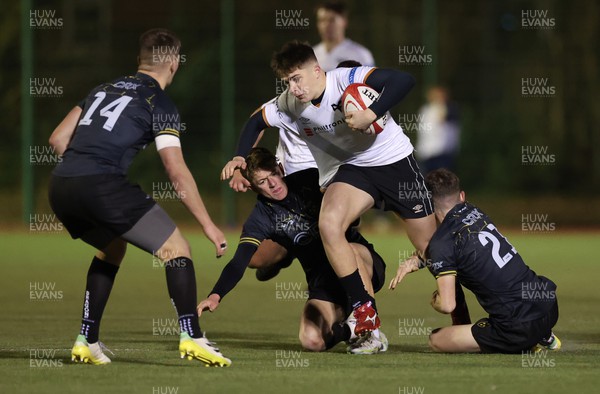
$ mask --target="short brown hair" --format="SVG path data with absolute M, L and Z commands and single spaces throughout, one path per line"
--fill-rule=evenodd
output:
M 438 199 L 458 194 L 461 190 L 459 177 L 452 172 L 444 168 L 442 168 L 429 172 L 425 178 L 426 187 L 431 192 L 434 199 Z
M 335 13 L 344 17 L 348 17 L 348 12 L 347 7 L 345 3 L 341 1 L 328 1 L 318 5 L 316 8 L 317 12 L 320 9 L 324 9 Z
M 271 62 L 271 67 L 278 78 L 283 78 L 285 77 L 295 70 L 302 67 L 306 62 L 313 61 L 317 62 L 317 59 L 311 46 L 308 43 L 296 40 L 285 43 L 279 51 L 273 54 Z
M 242 175 L 252 184 L 255 173 L 260 170 L 269 171 L 275 171 L 278 167 L 277 158 L 272 152 L 265 148 L 261 147 L 254 147 L 250 152 L 246 158 L 246 168 L 241 171 Z
M 151 67 L 165 63 L 170 63 L 173 59 L 173 57 L 179 54 L 181 46 L 181 40 L 172 32 L 163 28 L 154 28 L 145 32 L 140 36 L 139 43 L 139 64 L 142 65 Z M 157 51 L 162 54 L 172 56 L 154 56 Z

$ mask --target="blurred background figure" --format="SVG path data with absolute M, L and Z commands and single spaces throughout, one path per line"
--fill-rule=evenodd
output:
M 348 23 L 348 11 L 345 3 L 338 1 L 331 1 L 323 3 L 317 7 L 317 27 L 321 42 L 313 47 L 316 56 L 321 68 L 327 71 L 333 70 L 341 61 L 352 60 L 359 62 L 364 66 L 375 66 L 373 57 L 370 51 L 363 46 L 345 37 L 345 33 Z
M 426 96 L 427 103 L 421 107 L 418 118 L 419 122 L 417 143 L 415 151 L 423 174 L 439 168 L 445 168 L 452 171 L 456 171 L 456 161 L 460 146 L 460 130 L 458 108 L 456 104 L 450 101 L 447 89 L 440 86 L 434 86 L 428 89 Z

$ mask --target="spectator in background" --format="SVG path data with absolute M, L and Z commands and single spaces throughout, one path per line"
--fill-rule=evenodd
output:
M 425 174 L 436 169 L 442 168 L 446 168 L 450 170 L 455 170 L 457 157 L 460 143 L 460 133 L 458 109 L 457 105 L 449 101 L 448 96 L 448 91 L 444 88 L 440 86 L 434 86 L 428 89 L 426 97 L 427 103 L 421 107 L 418 118 L 420 123 L 418 130 L 418 137 L 415 151 L 417 156 L 422 173 Z
M 375 66 L 373 57 L 370 51 L 363 46 L 347 38 L 345 34 L 348 22 L 348 12 L 345 3 L 337 1 L 332 1 L 321 4 L 317 8 L 317 28 L 322 42 L 313 47 L 316 56 L 320 66 L 326 72 L 335 69 L 340 62 L 348 60 L 353 60 L 358 62 L 365 66 Z

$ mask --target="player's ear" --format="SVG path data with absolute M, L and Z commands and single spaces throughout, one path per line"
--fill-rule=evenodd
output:
M 460 201 L 464 203 L 466 200 L 466 195 L 464 191 L 461 191 L 459 194 Z

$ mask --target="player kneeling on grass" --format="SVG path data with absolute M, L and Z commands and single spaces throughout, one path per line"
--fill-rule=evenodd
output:
M 455 283 L 457 278 L 463 286 L 472 291 L 481 305 L 490 316 L 473 324 L 457 325 L 435 329 L 430 336 L 429 344 L 434 351 L 443 352 L 519 353 L 524 351 L 559 350 L 562 342 L 551 332 L 558 319 L 558 306 L 556 296 L 556 285 L 549 279 L 538 275 L 527 266 L 515 249 L 496 228 L 488 216 L 476 207 L 465 201 L 465 192 L 461 191 L 458 176 L 447 170 L 441 169 L 429 173 L 426 178 L 426 186 L 432 193 L 436 216 L 439 226 L 432 238 L 426 251 L 427 264 L 417 263 L 415 259 L 410 259 L 400 266 L 389 287 L 393 289 L 406 274 L 426 265 L 436 278 L 438 288 L 434 293 L 430 304 L 440 313 L 450 313 L 456 308 L 455 293 Z
M 357 338 L 354 332 L 356 321 L 351 313 L 352 309 L 347 295 L 335 272 L 328 261 L 318 229 L 318 223 L 322 194 L 313 188 L 288 187 L 274 155 L 265 148 L 253 148 L 246 160 L 246 167 L 241 173 L 250 181 L 252 189 L 259 194 L 257 204 L 244 224 L 239 244 L 234 257 L 223 270 L 219 279 L 208 297 L 198 305 L 198 314 L 205 310 L 214 311 L 225 295 L 235 287 L 262 241 L 269 239 L 278 243 L 299 259 L 305 273 L 308 286 L 308 298 L 301 317 L 299 337 L 303 348 L 312 351 L 325 351 L 343 340 L 351 343 L 347 350 L 351 354 L 370 354 L 387 351 L 387 338 L 377 329 Z M 346 236 L 359 263 L 359 273 L 366 291 L 372 296 L 383 286 L 386 265 L 382 259 L 356 229 L 351 227 Z
M 180 127 L 178 110 L 163 90 L 171 84 L 178 68 L 180 41 L 174 34 L 164 29 L 153 29 L 140 36 L 139 68 L 135 75 L 123 77 L 95 88 L 80 105 L 73 108 L 50 137 L 50 144 L 63 159 L 53 172 L 49 190 L 50 206 L 74 239 L 79 238 L 98 249 L 88 271 L 81 330 L 72 350 L 72 360 L 95 364 L 106 364 L 112 362 L 104 353 L 98 340 L 101 319 L 117 273 L 129 243 L 157 256 L 164 262 L 169 295 L 178 315 L 181 331 L 179 349 L 182 358 L 197 359 L 208 365 L 228 365 L 232 362 L 223 356 L 204 336 L 199 326 L 196 310 L 196 283 L 194 267 L 188 243 L 166 212 L 138 186 L 127 181 L 126 173 L 135 155 L 148 144 L 154 141 L 169 178 L 188 209 L 201 225 L 207 237 L 215 246 L 218 257 L 225 252 L 226 244 L 224 234 L 215 226 L 204 205 L 193 177 L 184 161 L 179 137 Z M 171 55 L 160 58 L 153 55 L 157 48 Z

